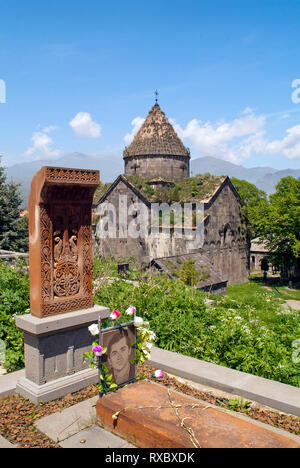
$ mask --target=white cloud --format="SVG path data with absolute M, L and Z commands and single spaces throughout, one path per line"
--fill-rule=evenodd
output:
M 61 154 L 61 150 L 57 149 L 52 149 L 54 143 L 52 138 L 47 134 L 54 130 L 58 127 L 52 126 L 47 126 L 42 131 L 34 132 L 31 138 L 33 145 L 28 148 L 24 154 L 26 156 L 31 156 L 35 155 L 36 158 L 43 156 L 46 157 L 57 157 Z
M 242 113 L 240 117 L 228 122 L 219 122 L 214 125 L 209 122 L 204 123 L 196 119 L 192 119 L 184 129 L 173 120 L 174 127 L 181 139 L 182 138 L 189 139 L 197 151 L 202 156 L 212 156 L 229 161 L 236 164 L 242 163 L 255 154 L 270 155 L 274 155 L 281 154 L 290 159 L 300 158 L 300 125 L 291 128 L 286 130 L 286 135 L 282 139 L 269 141 L 266 136 L 266 127 L 267 115 L 256 115 L 253 109 L 247 107 Z
M 145 120 L 145 119 L 140 117 L 136 117 L 131 123 L 131 124 L 133 127 L 131 133 L 126 134 L 124 138 L 125 143 L 129 145 L 133 140 L 136 134 L 141 127 Z
M 86 112 L 79 112 L 69 123 L 72 128 L 77 135 L 81 137 L 92 138 L 97 138 L 101 136 L 101 132 L 102 130 L 101 125 L 93 121 L 91 115 Z
M 246 108 L 243 112 L 241 117 L 237 118 L 230 122 L 219 122 L 213 126 L 210 122 L 203 123 L 196 119 L 191 120 L 184 129 L 175 123 L 174 127 L 180 137 L 190 139 L 199 154 L 203 156 L 212 156 L 228 160 L 234 163 L 239 163 L 248 158 L 245 146 L 245 139 L 256 136 L 260 136 L 265 124 L 266 116 L 255 116 L 252 109 Z
M 46 126 L 42 131 L 42 132 L 47 133 L 49 133 L 57 129 L 59 127 L 55 126 Z
M 295 159 L 300 158 L 300 124 L 286 130 L 286 136 L 281 140 L 274 140 L 270 142 L 266 142 L 265 152 L 268 154 L 282 154 L 289 159 Z

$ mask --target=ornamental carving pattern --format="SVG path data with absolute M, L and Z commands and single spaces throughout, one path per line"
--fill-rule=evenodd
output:
M 90 183 L 95 184 L 99 184 L 99 172 L 90 170 L 78 169 L 61 168 L 53 167 L 46 167 L 46 177 L 48 181 L 55 182 L 70 182 L 74 183 L 83 182 L 86 184 Z
M 40 209 L 40 222 L 41 244 L 41 274 L 42 296 L 43 300 L 46 301 L 51 300 L 51 290 L 52 292 L 51 281 L 52 276 L 51 273 L 51 259 L 52 255 L 51 242 L 51 223 L 49 215 L 49 207 L 42 205 Z
M 81 276 L 79 271 L 78 238 L 80 226 L 80 207 L 64 206 L 63 208 L 54 206 L 53 209 L 53 270 L 53 287 L 54 297 L 64 297 L 73 296 L 79 293 Z
M 54 168 L 44 167 L 38 172 L 33 180 L 29 202 L 30 278 L 30 291 L 31 313 L 39 317 L 43 317 L 93 307 L 92 286 L 92 240 L 91 209 L 94 192 L 99 183 L 99 173 L 95 171 Z

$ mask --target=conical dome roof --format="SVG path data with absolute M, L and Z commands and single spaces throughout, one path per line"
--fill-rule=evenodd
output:
M 157 102 L 150 111 L 145 121 L 132 142 L 129 147 L 124 150 L 124 158 L 132 156 L 147 155 L 164 155 L 189 156 L 190 154 L 189 150 L 185 147 L 166 117 Z

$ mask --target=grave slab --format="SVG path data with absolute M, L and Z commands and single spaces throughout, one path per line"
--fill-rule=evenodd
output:
M 97 422 L 96 413 L 96 404 L 99 398 L 97 396 L 84 401 L 61 411 L 42 418 L 35 423 L 36 428 L 46 435 L 52 440 L 57 443 L 63 448 L 133 448 L 133 446 L 123 439 L 107 431 L 95 424 Z
M 99 397 L 94 397 L 89 399 L 58 412 L 39 419 L 35 424 L 37 428 L 55 442 L 60 442 L 76 434 L 82 430 L 94 424 L 96 419 L 95 416 L 95 407 Z
M 3 437 L 0 434 L 0 446 L 1 450 L 3 448 L 15 448 L 15 446 Z
M 25 369 L 1 376 L 0 377 L 0 398 L 13 394 L 15 391 L 17 383 L 20 379 L 24 378 L 25 374 Z
M 179 393 L 162 386 L 145 381 L 141 381 L 98 399 L 97 405 L 97 415 L 103 427 L 126 439 L 141 448 L 281 448 L 300 448 L 300 438 L 258 422 L 248 420 L 194 398 Z M 115 414 L 117 419 L 112 418 Z
M 126 441 L 96 425 L 84 430 L 66 439 L 59 444 L 63 448 L 119 448 L 117 449 L 126 448 L 134 448 L 134 446 L 130 444 Z

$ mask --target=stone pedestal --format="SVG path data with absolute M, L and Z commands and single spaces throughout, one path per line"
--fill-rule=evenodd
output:
M 91 352 L 91 346 L 95 338 L 90 334 L 88 327 L 92 324 L 98 322 L 99 315 L 103 321 L 110 315 L 109 309 L 101 306 L 96 306 L 92 308 L 53 316 L 41 319 L 32 315 L 16 316 L 16 326 L 24 331 L 25 359 L 25 377 L 18 382 L 16 391 L 37 404 L 59 398 L 67 394 L 78 391 L 98 381 L 98 371 L 90 369 L 83 357 L 84 352 Z

